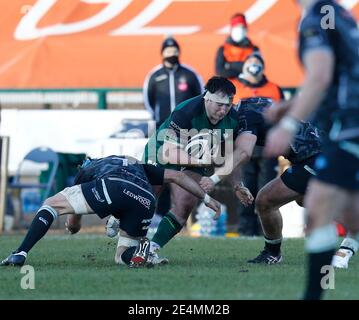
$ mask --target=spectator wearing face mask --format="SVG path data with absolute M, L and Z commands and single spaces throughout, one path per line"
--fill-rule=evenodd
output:
M 144 82 L 143 89 L 144 104 L 147 110 L 151 112 L 158 128 L 180 102 L 201 94 L 203 91 L 203 83 L 201 78 L 195 70 L 188 66 L 181 63 L 179 58 L 180 56 L 180 48 L 178 43 L 173 37 L 169 37 L 164 40 L 161 47 L 162 64 L 157 66 L 149 72 Z
M 276 102 L 278 102 L 284 98 L 283 92 L 279 86 L 273 83 L 267 79 L 264 73 L 265 64 L 263 59 L 261 55 L 257 52 L 249 56 L 248 56 L 243 65 L 243 70 L 236 79 L 231 79 L 233 83 L 236 87 L 236 95 L 234 99 L 234 103 L 238 103 L 240 99 L 254 97 L 264 97 L 269 98 Z
M 194 69 L 180 62 L 180 48 L 178 43 L 173 37 L 167 37 L 163 42 L 161 48 L 162 63 L 151 70 L 144 80 L 143 90 L 144 104 L 146 109 L 151 113 L 153 118 L 156 122 L 157 130 L 163 122 L 171 113 L 178 104 L 183 101 L 202 94 L 204 90 L 204 85 L 200 76 Z M 158 200 L 156 212 L 151 227 L 155 228 L 162 216 L 169 211 L 171 206 L 170 191 L 169 186 L 164 187 Z
M 247 36 L 248 29 L 246 19 L 244 15 L 240 13 L 236 13 L 230 20 L 230 34 L 223 45 L 219 47 L 216 57 L 216 73 L 221 76 L 228 78 L 237 78 L 242 71 L 243 64 L 247 57 L 253 53 L 260 51 L 251 41 Z

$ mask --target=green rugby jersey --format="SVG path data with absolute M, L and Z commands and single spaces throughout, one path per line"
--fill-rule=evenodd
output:
M 144 157 L 144 162 L 155 163 L 168 168 L 180 170 L 182 166 L 170 165 L 161 163 L 159 154 L 158 153 L 159 148 L 164 144 L 164 140 L 181 145 L 182 149 L 186 145 L 186 141 L 183 141 L 183 134 L 184 130 L 189 130 L 194 129 L 198 131 L 204 130 L 215 133 L 216 136 L 220 135 L 220 142 L 222 146 L 226 138 L 234 140 L 243 129 L 243 127 L 240 123 L 237 112 L 232 108 L 224 118 L 216 124 L 214 125 L 209 121 L 206 113 L 203 95 L 200 95 L 183 102 L 178 105 L 160 127 L 155 134 L 152 135 L 145 148 Z M 202 174 L 208 175 L 207 170 L 196 170 L 201 168 L 190 168 L 190 170 L 196 171 Z M 163 132 L 168 132 L 170 128 L 172 133 L 164 136 Z M 229 129 L 233 131 L 225 131 Z

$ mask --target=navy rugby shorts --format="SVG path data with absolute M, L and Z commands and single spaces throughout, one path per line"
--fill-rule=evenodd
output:
M 120 228 L 126 232 L 131 236 L 136 237 L 142 237 L 146 235 L 149 226 L 155 210 L 156 201 L 152 192 L 132 182 L 115 177 L 109 177 L 102 179 L 98 179 L 87 183 L 81 184 L 83 194 L 88 204 L 101 219 L 107 216 L 112 215 L 120 220 Z
M 315 172 L 314 167 L 315 160 L 318 155 L 309 158 L 299 163 L 294 164 L 286 170 L 283 173 L 280 177 L 284 184 L 289 188 L 303 195 L 305 194 L 308 184 L 310 179 L 315 176 Z
M 314 169 L 317 173 L 317 179 L 322 182 L 335 185 L 341 188 L 351 191 L 359 191 L 359 144 L 346 141 L 341 142 L 324 144 L 323 148 L 323 152 L 316 160 Z

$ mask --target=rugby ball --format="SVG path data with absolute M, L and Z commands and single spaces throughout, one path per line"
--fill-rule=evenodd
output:
M 186 144 L 185 150 L 190 156 L 199 159 L 203 159 L 205 154 L 207 159 L 210 158 L 215 157 L 217 154 L 219 149 L 219 145 L 212 134 L 208 132 L 204 133 L 199 133 L 190 138 L 190 139 L 187 145 Z

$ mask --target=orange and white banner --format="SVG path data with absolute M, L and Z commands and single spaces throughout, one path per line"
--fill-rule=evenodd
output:
M 113 87 L 136 88 L 141 87 L 146 74 L 156 65 L 160 63 L 160 46 L 165 35 L 171 34 L 179 41 L 182 53 L 181 61 L 193 67 L 206 80 L 214 74 L 216 49 L 224 42 L 229 29 L 228 25 L 229 19 L 235 12 L 242 12 L 246 14 L 249 25 L 249 36 L 260 49 L 266 61 L 266 75 L 273 81 L 282 86 L 295 86 L 299 84 L 302 76 L 296 54 L 297 25 L 300 17 L 299 7 L 291 0 L 132 0 L 0 0 L 2 19 L 0 31 L 0 88 L 72 88 Z M 351 9 L 355 16 L 359 18 L 359 0 L 339 0 L 343 5 Z

